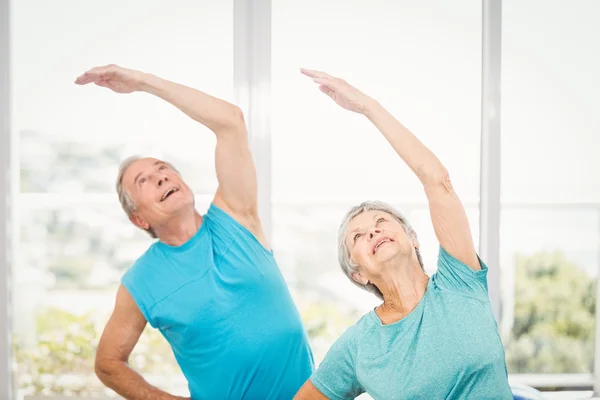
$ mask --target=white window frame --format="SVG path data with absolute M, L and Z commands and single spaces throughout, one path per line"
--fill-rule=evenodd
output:
M 489 268 L 488 277 L 488 289 L 493 311 L 497 321 L 500 321 L 501 313 L 500 278 L 499 274 L 500 262 L 500 229 L 501 151 L 501 96 L 500 92 L 501 78 L 501 42 L 502 0 L 483 0 L 482 9 L 482 88 L 481 111 L 481 142 L 480 165 L 480 226 L 479 251 L 480 255 L 486 262 Z
M 0 0 L 0 172 L 0 298 L 0 398 L 12 399 L 13 387 L 11 368 L 12 363 L 11 344 L 11 318 L 10 283 L 12 262 L 11 261 L 11 253 L 12 245 L 9 230 L 12 226 L 10 219 L 11 214 L 10 207 L 10 201 L 13 191 L 11 187 L 12 183 L 11 176 L 11 144 L 10 101 L 9 86 L 10 82 L 9 69 L 9 46 L 10 24 L 9 0 Z
M 497 321 L 501 320 L 502 315 L 500 289 L 500 215 L 502 206 L 501 199 L 501 76 L 502 0 L 482 0 L 482 77 L 480 191 L 480 236 L 479 253 L 489 266 L 488 281 L 488 288 L 493 311 Z M 594 371 L 590 374 L 510 374 L 511 381 L 523 383 L 538 388 L 555 387 L 584 389 L 593 388 L 595 394 L 600 395 L 600 324 L 595 323 L 595 346 Z M 600 310 L 600 285 L 596 285 L 596 310 Z M 598 279 L 600 278 L 600 264 L 599 266 Z
M 257 172 L 258 194 L 258 207 L 262 226 L 267 238 L 271 239 L 271 186 L 272 182 L 271 167 L 271 121 L 270 117 L 271 83 L 271 32 L 272 26 L 271 19 L 272 7 L 271 0 L 234 0 L 234 90 L 236 104 L 243 109 L 248 129 L 249 142 Z

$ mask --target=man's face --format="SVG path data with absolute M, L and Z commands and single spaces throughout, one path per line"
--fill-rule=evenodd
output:
M 170 218 L 194 204 L 194 197 L 192 192 L 176 171 L 163 161 L 151 158 L 145 158 L 136 161 L 128 167 L 123 176 L 123 188 L 130 194 L 136 205 L 136 209 L 131 217 L 132 222 L 140 228 L 145 229 L 162 225 Z

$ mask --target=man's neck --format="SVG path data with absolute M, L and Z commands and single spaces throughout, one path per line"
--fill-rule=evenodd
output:
M 192 238 L 198 231 L 203 221 L 202 216 L 195 210 L 192 211 L 194 212 L 176 216 L 170 219 L 168 223 L 155 230 L 160 241 L 171 246 L 181 246 Z

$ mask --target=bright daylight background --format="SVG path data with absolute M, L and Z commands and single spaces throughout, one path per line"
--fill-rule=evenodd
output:
M 118 95 L 101 88 L 75 86 L 72 81 L 92 66 L 111 63 L 141 69 L 233 101 L 233 0 L 183 0 L 176 3 L 141 1 L 12 0 L 11 9 L 12 134 L 19 181 L 15 210 L 16 265 L 13 271 L 13 337 L 15 384 L 20 396 L 36 394 L 111 395 L 93 374 L 93 358 L 99 336 L 112 308 L 120 276 L 151 243 L 151 239 L 131 225 L 120 208 L 113 185 L 120 160 L 131 154 L 151 155 L 173 161 L 196 192 L 199 210 L 205 211 L 217 185 L 213 167 L 215 141 L 211 133 L 164 102 L 145 94 Z M 346 209 L 364 199 L 380 199 L 394 204 L 407 215 L 420 237 L 427 272 L 434 273 L 437 248 L 423 192 L 418 182 L 368 120 L 338 108 L 298 71 L 301 66 L 335 73 L 380 101 L 438 155 L 450 171 L 457 191 L 467 208 L 475 241 L 479 235 L 479 213 L 482 7 L 478 0 L 368 1 L 272 0 L 272 237 L 275 253 L 307 326 L 317 363 L 334 340 L 377 300 L 346 281 L 336 262 L 336 229 Z M 595 291 L 600 251 L 600 160 L 598 152 L 600 65 L 600 1 L 504 0 L 503 5 L 502 66 L 502 151 L 501 281 L 503 312 L 501 328 L 510 373 L 591 373 L 594 362 Z M 174 393 L 187 394 L 186 384 L 167 344 L 158 332 L 148 328 L 130 361 L 153 384 Z

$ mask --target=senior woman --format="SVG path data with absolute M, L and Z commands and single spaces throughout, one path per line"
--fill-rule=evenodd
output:
M 352 282 L 378 296 L 384 302 L 365 315 L 333 344 L 318 369 L 297 393 L 295 399 L 352 399 L 365 392 L 376 399 L 513 399 L 508 382 L 504 351 L 489 301 L 486 278 L 487 267 L 477 256 L 465 211 L 451 184 L 448 173 L 436 156 L 379 104 L 343 80 L 318 71 L 302 69 L 302 73 L 312 78 L 322 91 L 343 108 L 365 115 L 381 132 L 397 153 L 417 176 L 423 185 L 429 203 L 431 219 L 440 245 L 437 272 L 430 277 L 425 274 L 416 234 L 404 217 L 390 206 L 380 202 L 366 202 L 351 209 L 343 220 L 339 232 L 339 259 L 342 269 Z M 373 173 L 382 173 L 373 162 Z

